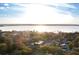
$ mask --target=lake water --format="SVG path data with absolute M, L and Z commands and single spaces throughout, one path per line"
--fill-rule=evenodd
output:
M 0 27 L 0 30 L 6 31 L 10 31 L 14 30 L 19 31 L 33 31 L 46 32 L 60 32 L 58 31 L 67 32 L 79 32 L 79 26 L 3 26 L 5 27 Z

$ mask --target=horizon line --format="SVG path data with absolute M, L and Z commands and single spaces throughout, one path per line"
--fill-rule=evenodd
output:
M 79 26 L 79 24 L 0 24 L 0 26 Z

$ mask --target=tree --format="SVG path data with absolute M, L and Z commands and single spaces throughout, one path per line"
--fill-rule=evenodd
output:
M 39 51 L 39 54 L 48 54 L 59 55 L 63 54 L 63 50 L 59 47 L 55 46 L 43 46 L 41 47 L 40 47 L 38 51 Z
M 7 45 L 4 43 L 0 43 L 0 54 L 8 54 L 6 53 L 7 49 Z
M 17 55 L 27 55 L 32 54 L 32 49 L 26 46 L 24 46 L 20 48 L 13 51 L 12 54 Z
M 75 47 L 74 46 L 73 42 L 69 41 L 68 44 L 69 49 L 71 50 Z

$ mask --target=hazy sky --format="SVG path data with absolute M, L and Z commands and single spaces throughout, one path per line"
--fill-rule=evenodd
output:
M 21 24 L 30 24 L 28 23 L 33 24 L 78 24 L 79 22 L 79 3 L 49 3 L 35 2 L 30 2 L 26 3 L 0 3 L 0 24 L 6 24 L 4 23 L 11 24 L 11 23 L 14 24 L 16 23 Z

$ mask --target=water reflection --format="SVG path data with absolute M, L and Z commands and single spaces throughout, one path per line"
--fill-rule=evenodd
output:
M 0 27 L 0 30 L 6 31 L 10 31 L 14 30 L 19 31 L 32 31 L 45 32 L 60 32 L 58 31 L 67 32 L 79 32 L 79 26 L 8 26 L 4 27 Z

